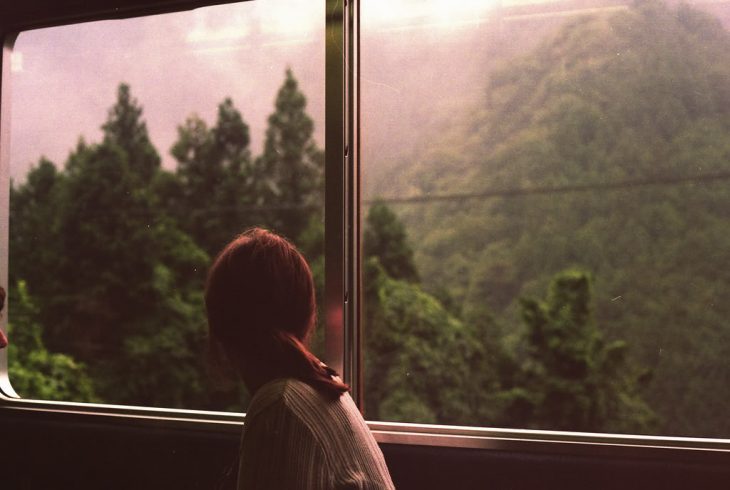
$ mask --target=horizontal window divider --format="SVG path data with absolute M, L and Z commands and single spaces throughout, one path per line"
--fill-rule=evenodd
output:
M 115 419 L 121 421 L 125 419 L 130 422 L 139 422 L 152 425 L 190 429 L 202 428 L 201 423 L 208 428 L 215 427 L 239 435 L 246 414 L 240 413 L 194 410 L 169 408 L 147 407 L 48 401 L 40 400 L 14 400 L 3 398 L 0 402 L 0 418 L 3 412 L 10 413 L 33 412 L 50 416 L 88 417 L 97 420 L 111 423 Z
M 697 438 L 538 430 L 455 426 L 369 421 L 368 425 L 378 443 L 388 445 L 403 445 L 502 451 L 524 451 L 539 454 L 560 454 L 580 456 L 599 455 L 620 458 L 647 458 L 676 460 L 686 462 L 715 458 L 724 463 L 730 462 L 730 440 Z M 223 433 L 239 437 L 246 414 L 239 413 L 144 407 L 0 398 L 0 416 L 31 414 L 44 417 L 50 420 L 73 420 L 80 423 L 137 426 Z
M 478 449 L 511 450 L 534 450 L 538 452 L 561 452 L 583 454 L 590 448 L 604 454 L 622 454 L 620 447 L 623 451 L 634 450 L 631 455 L 680 455 L 684 460 L 689 452 L 704 453 L 715 453 L 727 461 L 730 456 L 730 439 L 718 439 L 658 436 L 521 429 L 512 429 L 380 422 L 368 422 L 369 426 L 379 443 L 473 448 Z

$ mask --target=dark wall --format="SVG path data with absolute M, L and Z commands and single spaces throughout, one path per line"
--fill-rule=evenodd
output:
M 169 424 L 115 417 L 18 411 L 0 408 L 0 486 L 3 490 L 20 489 L 234 489 L 239 437 L 237 429 L 174 427 Z M 658 488 L 663 489 L 730 489 L 730 454 L 710 454 L 688 453 L 686 458 L 628 458 L 487 450 L 398 445 L 384 445 L 383 450 L 397 488 L 406 489 L 596 489 Z

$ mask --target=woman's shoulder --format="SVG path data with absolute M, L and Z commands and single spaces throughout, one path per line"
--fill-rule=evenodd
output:
M 365 423 L 357 407 L 349 394 L 345 393 L 335 398 L 322 393 L 307 382 L 292 378 L 284 378 L 271 381 L 259 389 L 254 396 L 245 417 L 252 419 L 267 413 L 274 417 L 282 417 L 294 418 L 309 428 L 312 432 L 320 434 L 324 431 L 327 437 L 339 437 L 341 432 L 369 434 Z
M 305 419 L 309 419 L 313 409 L 323 411 L 334 408 L 341 400 L 332 400 L 307 383 L 296 378 L 280 378 L 271 381 L 259 388 L 252 399 L 247 412 L 247 417 L 251 417 L 270 408 L 276 407 L 285 409 Z
M 254 423 L 260 425 L 269 424 L 267 435 L 288 433 L 286 428 L 295 427 L 298 436 L 289 438 L 289 444 L 299 444 L 309 448 L 317 447 L 325 459 L 335 481 L 340 482 L 346 487 L 356 481 L 369 481 L 375 483 L 374 488 L 393 488 L 382 454 L 359 411 L 347 392 L 336 398 L 329 397 L 304 381 L 286 378 L 274 380 L 261 387 L 254 397 L 247 417 L 253 417 Z M 359 483 L 355 488 L 363 487 Z

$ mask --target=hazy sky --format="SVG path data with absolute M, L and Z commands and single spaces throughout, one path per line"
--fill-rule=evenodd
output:
M 42 154 L 61 165 L 81 135 L 88 142 L 100 142 L 102 125 L 114 100 L 119 82 L 130 83 L 133 95 L 142 106 L 152 140 L 168 168 L 175 165 L 168 151 L 176 139 L 177 127 L 192 113 L 197 113 L 210 125 L 214 124 L 217 105 L 224 97 L 231 96 L 251 129 L 254 155 L 260 151 L 268 117 L 287 65 L 291 67 L 308 99 L 308 111 L 315 121 L 315 137 L 319 145 L 324 146 L 324 1 L 298 0 L 262 0 L 149 17 L 105 21 L 27 31 L 20 34 L 15 45 L 12 61 L 11 175 L 18 180 Z M 363 10 L 364 21 L 372 31 L 402 30 L 414 26 L 432 26 L 440 31 L 474 21 L 490 9 L 491 2 L 474 1 L 369 0 Z M 377 87 L 376 76 L 366 82 Z
M 133 95 L 142 105 L 151 137 L 167 166 L 174 165 L 168 151 L 176 138 L 178 126 L 192 113 L 197 113 L 211 125 L 215 122 L 217 104 L 230 95 L 251 128 L 254 152 L 260 149 L 268 115 L 272 112 L 275 95 L 283 80 L 286 67 L 291 67 L 308 99 L 308 112 L 316 120 L 316 141 L 323 144 L 324 92 L 324 3 L 304 0 L 268 0 L 141 18 L 97 22 L 22 32 L 15 45 L 12 76 L 11 173 L 17 179 L 43 154 L 60 165 L 80 135 L 90 142 L 100 142 L 102 124 L 115 100 L 117 85 L 123 81 L 131 85 Z
M 127 82 L 143 109 L 150 135 L 167 168 L 175 166 L 169 151 L 177 136 L 177 128 L 193 112 L 213 126 L 218 104 L 229 95 L 251 128 L 253 154 L 260 153 L 267 121 L 287 66 L 291 67 L 308 99 L 308 111 L 315 121 L 315 140 L 324 147 L 325 0 L 257 0 L 137 19 L 105 21 L 27 31 L 18 36 L 11 62 L 11 176 L 19 180 L 42 154 L 61 166 L 81 135 L 88 142 L 99 142 L 108 110 L 114 103 L 119 82 Z M 489 23 L 494 7 L 530 4 L 539 17 L 555 0 L 369 0 L 362 2 L 362 127 L 365 170 L 397 164 L 417 142 L 423 127 L 450 123 L 483 93 L 489 53 Z M 531 37 L 532 32 L 522 32 L 520 39 Z M 591 6 L 591 0 L 574 4 Z M 622 0 L 605 0 L 610 4 Z

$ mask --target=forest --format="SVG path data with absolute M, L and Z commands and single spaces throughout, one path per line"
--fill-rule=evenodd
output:
M 403 196 L 452 196 L 420 203 L 383 198 L 368 204 L 363 225 L 363 322 L 365 330 L 365 411 L 367 419 L 443 424 L 716 437 L 730 437 L 730 424 L 724 414 L 730 395 L 729 286 L 730 137 L 730 36 L 715 18 L 683 5 L 672 10 L 659 2 L 644 2 L 620 13 L 572 18 L 535 50 L 508 60 L 485 77 L 483 103 L 400 165 L 391 180 L 401 185 Z M 261 155 L 252 155 L 248 125 L 230 97 L 220 103 L 214 125 L 193 114 L 178 127 L 174 170 L 165 169 L 146 129 L 142 107 L 123 82 L 102 126 L 102 142 L 78 141 L 64 163 L 40 159 L 22 182 L 10 185 L 10 380 L 22 397 L 182 408 L 245 411 L 247 397 L 207 337 L 201 293 L 208 265 L 222 245 L 248 226 L 261 225 L 288 236 L 311 262 L 319 292 L 323 287 L 324 156 L 312 137 L 314 125 L 293 72 L 287 70 L 270 116 Z M 321 333 L 312 349 L 321 354 Z

